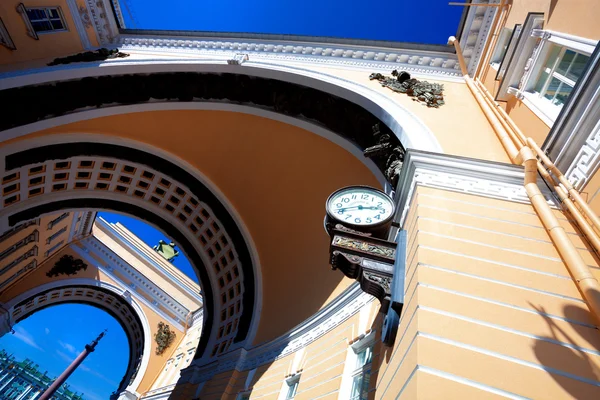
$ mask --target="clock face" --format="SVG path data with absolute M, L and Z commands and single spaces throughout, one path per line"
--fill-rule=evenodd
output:
M 394 204 L 390 197 L 384 193 L 369 187 L 349 187 L 340 190 L 332 194 L 328 200 L 327 206 L 327 210 L 330 215 L 345 224 L 354 225 L 366 226 L 379 224 L 391 218 L 395 209 Z

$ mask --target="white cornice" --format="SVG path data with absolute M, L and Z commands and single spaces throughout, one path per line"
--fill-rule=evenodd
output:
M 498 7 L 474 7 L 469 7 L 467 16 L 460 41 L 469 74 L 473 76 L 482 55 L 482 53 L 489 36 L 492 23 L 495 16 L 498 11 Z M 496 4 L 500 0 L 482 0 L 477 2 L 483 4 Z
M 515 165 L 426 152 L 412 150 L 408 150 L 405 157 L 404 163 L 397 187 L 397 209 L 402 211 L 396 215 L 397 221 L 402 225 L 410 207 L 415 187 L 419 185 L 514 202 L 529 204 L 530 202 L 524 186 L 524 172 L 523 167 Z M 538 178 L 540 187 L 550 206 L 555 207 L 553 197 L 542 181 Z
M 182 371 L 182 379 L 195 384 L 206 380 L 220 372 L 234 369 L 241 370 L 248 370 L 284 357 L 300 350 L 321 337 L 338 326 L 374 300 L 375 298 L 361 291 L 359 284 L 355 283 L 324 308 L 302 323 L 287 333 L 273 340 L 248 350 L 240 348 L 229 352 L 209 364 L 203 365 L 208 359 L 204 358 L 195 361 L 186 369 Z
M 167 293 L 165 292 L 127 263 L 100 241 L 93 237 L 89 237 L 80 242 L 82 249 L 73 244 L 71 248 L 89 263 L 97 267 L 119 283 L 134 296 L 137 300 L 143 303 L 157 314 L 181 331 L 185 330 L 186 317 L 190 310 L 188 310 Z M 150 303 L 145 297 L 138 294 L 136 290 L 128 287 L 114 272 L 116 269 L 122 276 L 131 277 L 131 281 L 135 282 L 136 288 L 147 293 L 147 296 L 157 299 L 157 304 Z M 179 318 L 175 320 L 160 309 L 158 305 L 163 306 Z M 104 261 L 108 266 L 105 266 L 98 262 L 94 257 L 98 258 Z
M 238 53 L 248 54 L 250 60 L 257 61 L 289 62 L 320 65 L 352 67 L 377 71 L 399 69 L 422 75 L 446 77 L 461 77 L 460 71 L 456 55 L 451 53 L 421 50 L 342 45 L 328 43 L 280 41 L 262 41 L 249 39 L 209 38 L 180 36 L 138 35 L 121 34 L 117 42 L 123 52 L 134 51 L 139 52 L 180 54 L 232 58 Z

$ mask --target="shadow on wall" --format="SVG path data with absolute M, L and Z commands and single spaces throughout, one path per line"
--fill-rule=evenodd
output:
M 540 337 L 533 347 L 536 356 L 542 366 L 557 383 L 574 398 L 582 399 L 589 398 L 592 389 L 596 394 L 598 390 L 591 385 L 600 386 L 600 357 L 596 355 L 600 348 L 600 334 L 597 327 L 593 328 L 571 322 L 570 327 L 581 337 L 577 338 L 573 333 L 568 332 L 557 323 L 555 319 L 550 317 L 543 306 L 537 307 L 530 303 L 533 308 L 538 312 L 548 325 L 551 332 L 551 336 Z M 569 305 L 563 308 L 563 317 L 570 321 L 581 321 L 582 315 L 591 314 L 587 308 Z M 582 340 L 589 345 L 584 348 L 581 344 Z M 561 372 L 573 376 L 569 377 L 560 374 Z

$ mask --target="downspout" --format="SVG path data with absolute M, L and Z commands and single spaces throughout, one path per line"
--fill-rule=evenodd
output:
M 462 72 L 466 83 L 484 113 L 489 121 L 510 158 L 516 164 L 523 164 L 525 168 L 524 186 L 530 201 L 561 257 L 596 321 L 600 323 L 600 284 L 594 276 L 554 214 L 537 184 L 537 174 L 540 163 L 531 148 L 533 140 L 527 138 L 524 143 L 516 144 L 515 139 L 520 139 L 515 135 L 511 137 L 494 111 L 497 107 L 491 108 L 468 74 L 459 42 L 453 37 L 449 37 L 448 45 L 454 45 Z M 559 195 L 566 195 L 563 190 Z M 518 131 L 520 135 L 524 138 L 523 134 Z
M 596 229 L 600 231 L 600 219 L 593 211 L 577 191 L 568 180 L 549 158 L 545 154 L 533 139 L 524 137 L 525 136 L 508 115 L 504 109 L 494 102 L 490 95 L 486 90 L 481 90 L 492 103 L 493 109 L 497 111 L 508 124 L 515 133 L 518 134 L 522 141 L 534 150 L 540 158 L 541 160 L 558 179 L 560 183 L 564 186 L 568 194 L 574 199 L 576 204 L 581 208 L 587 218 L 589 219 Z M 483 87 L 481 82 L 475 82 L 479 87 Z
M 542 161 L 537 162 L 538 171 L 547 183 L 553 187 L 561 202 L 576 221 L 579 227 L 600 256 L 600 238 L 588 221 L 570 198 L 568 194 L 556 181 L 548 172 L 542 163 L 543 162 L 553 172 L 555 176 L 562 177 L 566 180 L 562 174 L 549 159 L 531 138 L 526 138 L 517 126 L 517 130 L 513 130 L 514 134 L 513 139 L 519 140 L 518 147 L 527 145 L 535 151 Z M 492 110 L 505 128 L 510 132 L 514 123 L 497 103 L 495 103 L 487 91 L 482 88 L 480 81 L 475 83 L 480 92 L 484 93 L 484 97 L 488 105 Z M 593 217 L 598 218 L 592 213 Z M 587 216 L 590 220 L 593 218 Z M 500 111 L 504 112 L 503 115 Z

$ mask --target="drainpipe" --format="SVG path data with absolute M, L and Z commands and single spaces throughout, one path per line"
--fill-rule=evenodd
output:
M 485 100 L 475 87 L 472 80 L 468 74 L 466 64 L 462 53 L 460 49 L 458 40 L 452 35 L 448 40 L 448 44 L 450 45 L 454 44 L 460 67 L 463 74 L 463 77 L 468 87 L 480 106 L 482 111 L 490 123 L 497 134 L 499 139 L 502 143 L 512 162 L 514 162 L 518 156 L 518 150 L 513 141 L 507 132 L 502 126 L 498 119 L 494 117 L 493 113 L 488 108 L 484 106 Z
M 495 102 L 487 90 L 483 90 L 483 83 L 476 81 L 475 83 L 491 104 L 493 109 L 501 115 L 501 119 L 505 120 L 510 127 L 519 137 L 522 142 L 532 148 L 537 154 L 540 159 L 558 179 L 560 183 L 564 186 L 567 192 L 574 200 L 576 204 L 580 207 L 587 218 L 593 224 L 596 229 L 600 231 L 600 219 L 591 209 L 585 200 L 581 197 L 580 193 L 576 190 L 568 180 L 549 158 L 545 154 L 533 139 L 526 137 L 502 107 Z
M 600 284 L 594 276 L 563 228 L 537 185 L 537 174 L 540 163 L 531 148 L 532 142 L 537 146 L 530 137 L 520 144 L 515 144 L 519 138 L 510 135 L 503 125 L 500 118 L 494 112 L 498 107 L 491 108 L 479 90 L 468 75 L 459 42 L 452 35 L 448 41 L 448 45 L 454 45 L 459 62 L 465 81 L 496 133 L 513 163 L 518 164 L 523 164 L 525 168 L 524 186 L 531 203 L 558 251 L 596 321 L 600 323 Z M 567 195 L 562 190 L 559 194 Z M 519 136 L 525 137 L 521 132 Z M 557 175 L 561 183 L 562 179 Z M 543 162 L 547 161 L 541 157 Z
M 541 162 L 537 160 L 537 169 L 541 176 L 552 186 L 563 205 L 573 217 L 582 231 L 590 242 L 600 256 L 600 238 L 586 219 L 572 201 L 567 193 L 555 180 L 548 172 Z M 551 171 L 556 171 L 562 176 L 560 172 L 531 138 L 526 138 L 522 132 L 519 130 L 511 135 L 516 146 L 520 148 L 527 145 L 534 150 L 546 165 L 551 165 Z M 488 92 L 482 87 L 480 82 L 474 82 L 480 93 L 484 93 L 484 98 L 487 104 L 506 130 L 511 134 L 511 127 L 509 123 L 513 121 L 507 116 L 505 117 L 498 111 L 502 110 L 491 98 Z

